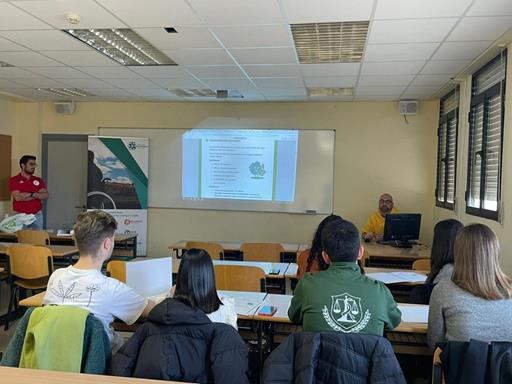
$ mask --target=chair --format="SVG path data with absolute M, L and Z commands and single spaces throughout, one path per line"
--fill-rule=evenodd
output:
M 412 269 L 414 270 L 429 271 L 431 270 L 431 263 L 430 259 L 419 259 L 415 261 L 414 261 L 412 265 Z
M 19 295 L 19 288 L 32 291 L 46 289 L 49 277 L 53 270 L 52 254 L 51 250 L 45 247 L 29 245 L 19 245 L 10 247 L 6 250 L 7 258 L 7 271 L 9 275 L 8 279 L 11 289 L 11 293 L 8 308 L 8 314 L 4 330 L 8 329 L 10 315 L 13 307 L 18 307 Z
M 226 265 L 215 265 L 215 272 L 216 288 L 219 290 L 244 291 L 257 292 L 266 292 L 266 286 L 265 273 L 261 268 L 252 266 Z
M 206 250 L 212 259 L 216 260 L 220 260 L 224 259 L 224 252 L 223 248 L 220 244 L 207 242 L 191 241 L 186 242 L 186 249 L 193 249 L 193 248 Z
M 282 245 L 278 243 L 243 243 L 240 248 L 242 255 L 242 259 L 246 261 L 270 262 L 277 263 L 281 262 L 281 258 L 284 252 L 284 249 Z
M 381 336 L 338 332 L 330 332 L 307 332 L 293 333 L 271 353 L 265 361 L 261 379 L 261 384 L 280 383 L 324 383 L 337 384 L 357 382 L 407 384 L 390 342 Z
M 298 267 L 297 272 L 297 279 L 301 279 L 304 274 L 306 273 L 308 256 L 309 258 L 310 254 L 310 249 L 306 249 L 306 250 L 301 251 L 297 257 L 297 263 Z M 316 261 L 314 261 L 311 266 L 311 271 L 309 272 L 314 272 L 318 271 L 318 265 Z
M 107 275 L 124 283 L 126 283 L 126 261 L 117 260 L 113 260 L 108 262 L 106 269 L 107 271 Z
M 442 352 L 441 348 L 437 347 L 434 352 L 433 358 L 432 377 L 432 384 L 442 384 L 443 382 L 442 365 L 440 356 Z
M 50 245 L 50 240 L 49 235 L 47 231 L 35 230 L 20 230 L 16 232 L 16 236 L 19 243 L 22 243 L 34 245 L 45 246 Z

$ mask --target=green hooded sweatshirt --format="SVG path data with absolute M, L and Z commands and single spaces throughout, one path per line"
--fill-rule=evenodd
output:
M 289 318 L 293 323 L 302 324 L 304 331 L 339 331 L 347 333 L 358 333 L 382 336 L 385 328 L 391 330 L 401 323 L 401 313 L 389 289 L 382 283 L 371 279 L 363 275 L 358 265 L 353 262 L 333 262 L 327 270 L 314 273 L 306 273 L 297 285 L 288 313 Z

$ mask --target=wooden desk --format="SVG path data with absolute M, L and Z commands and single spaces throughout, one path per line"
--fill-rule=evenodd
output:
M 137 240 L 138 234 L 133 233 L 131 234 L 115 234 L 115 246 L 113 256 L 126 256 L 133 258 L 137 256 Z M 58 236 L 53 232 L 49 232 L 50 242 L 51 245 L 67 245 L 74 246 L 75 244 L 74 239 L 71 235 Z M 2 242 L 17 243 L 17 238 L 15 233 L 6 233 L 0 232 L 0 241 Z
M 406 268 L 411 268 L 414 261 L 420 259 L 430 258 L 430 254 L 431 250 L 427 247 L 423 245 L 415 245 L 411 248 L 399 248 L 388 245 L 383 245 L 371 242 L 373 243 L 362 243 L 365 249 L 367 262 L 369 267 L 376 266 Z
M 78 254 L 78 250 L 75 246 L 63 245 L 51 245 L 46 247 L 51 250 L 53 258 L 69 258 L 73 256 Z M 6 255 L 7 248 L 15 246 L 24 245 L 29 245 L 31 244 L 16 243 L 0 242 L 0 254 Z
M 222 246 L 225 251 L 236 252 L 240 251 L 240 248 L 242 244 L 241 242 L 233 242 L 215 241 L 211 241 L 212 243 L 216 243 Z M 167 248 L 172 252 L 174 251 L 178 257 L 178 252 L 186 249 L 187 240 L 181 240 L 181 241 L 174 243 Z M 294 253 L 296 254 L 301 244 L 293 243 L 281 243 L 286 253 Z
M 2 379 L 2 384 L 67 384 L 71 383 L 76 384 L 156 384 L 160 383 L 164 384 L 178 384 L 183 382 L 141 379 L 112 376 L 74 373 L 54 371 L 37 370 L 25 368 L 0 367 L 0 376 Z

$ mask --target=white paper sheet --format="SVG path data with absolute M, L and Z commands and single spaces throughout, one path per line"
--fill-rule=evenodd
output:
M 369 273 L 365 275 L 375 280 L 381 281 L 385 284 L 399 283 L 410 282 L 425 282 L 427 276 L 414 272 L 378 272 L 374 273 Z
M 398 307 L 402 313 L 402 322 L 428 323 L 428 319 L 429 309 L 428 305 L 414 305 L 412 306 L 398 305 Z

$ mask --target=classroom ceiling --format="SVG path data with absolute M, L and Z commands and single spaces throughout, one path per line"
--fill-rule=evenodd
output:
M 238 92 L 244 96 L 233 101 L 379 100 L 428 99 L 438 95 L 440 89 L 512 28 L 512 0 L 178 0 L 40 0 L 0 1 L 0 61 L 12 66 L 0 67 L 0 93 L 33 101 L 71 100 L 92 101 L 222 101 L 212 96 L 219 88 Z M 98 29 L 102 28 L 131 29 L 179 65 L 171 66 L 123 66 L 61 30 L 67 29 Z M 329 31 L 349 23 L 357 24 L 359 40 L 354 43 L 338 41 L 340 37 L 350 37 L 350 33 L 321 33 L 329 22 Z M 344 45 L 345 54 L 337 56 L 318 51 L 327 45 L 329 49 Z M 295 43 L 295 33 L 312 30 L 318 33 Z M 54 94 L 47 89 L 70 89 L 69 96 Z M 78 15 L 80 22 L 74 25 L 66 20 L 69 14 Z M 322 96 L 325 87 L 354 88 L 326 91 L 335 96 Z M 300 64 L 307 58 L 316 57 L 313 64 Z M 178 33 L 167 33 L 163 27 L 174 27 Z M 343 58 L 336 63 L 328 62 L 334 56 Z M 189 97 L 190 90 L 197 90 L 199 96 Z M 312 92 L 321 96 L 309 96 L 308 89 Z

